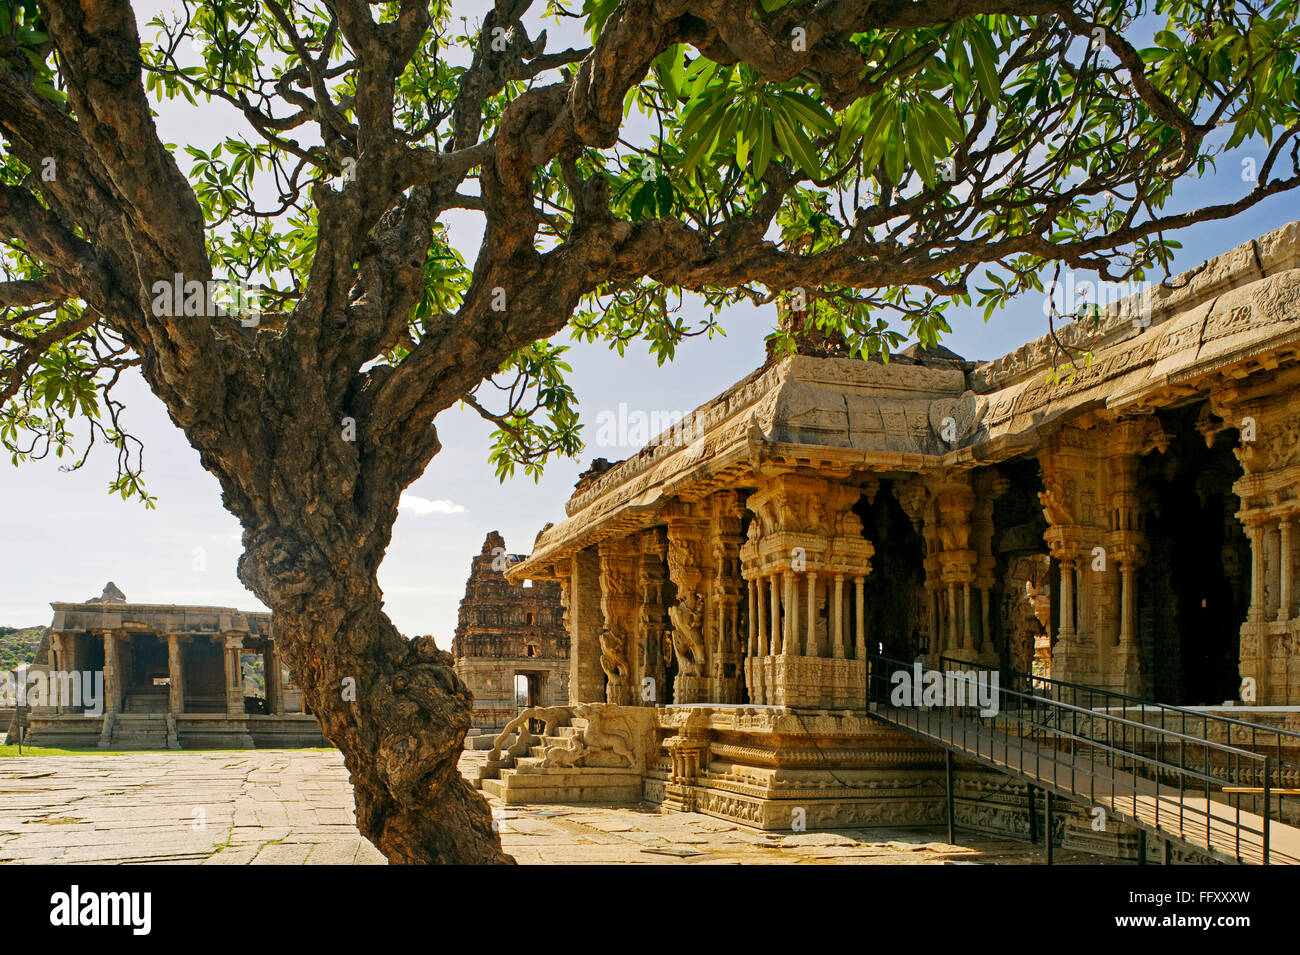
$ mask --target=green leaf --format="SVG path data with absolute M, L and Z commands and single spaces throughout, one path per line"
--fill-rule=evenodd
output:
M 664 90 L 671 100 L 676 101 L 682 99 L 685 76 L 685 50 L 683 45 L 677 44 L 660 54 L 654 61 L 654 68 L 656 76 Z
M 976 23 L 970 23 L 966 35 L 970 38 L 972 54 L 978 85 L 985 98 L 992 103 L 998 102 L 1001 95 L 1000 80 L 997 67 L 997 52 L 991 37 L 984 27 Z
M 753 162 L 753 174 L 756 178 L 761 180 L 768 166 L 773 154 L 773 129 L 770 116 L 765 112 L 760 112 L 759 119 L 758 137 Z
M 687 175 L 691 174 L 699 163 L 711 156 L 718 136 L 718 130 L 727 115 L 726 105 L 719 105 L 703 111 L 708 117 L 699 125 L 699 129 L 686 151 L 682 168 Z
M 783 110 L 774 110 L 772 114 L 777 140 L 786 155 L 793 159 L 802 171 L 812 179 L 818 179 L 821 175 L 820 164 L 813 148 L 802 127 L 792 122 Z

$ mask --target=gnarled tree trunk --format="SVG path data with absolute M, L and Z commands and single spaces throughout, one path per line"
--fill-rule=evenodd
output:
M 254 531 L 245 535 L 253 544 L 240 563 L 240 577 L 272 607 L 277 644 L 327 739 L 341 750 L 355 791 L 358 829 L 394 863 L 512 863 L 502 851 L 487 803 L 459 773 L 457 766 L 471 714 L 472 695 L 451 668 L 452 658 L 429 638 L 404 639 L 384 613 L 375 575 L 353 562 L 327 575 L 309 574 L 312 585 L 293 595 L 284 580 L 314 565 L 302 554 L 319 550 L 319 542 L 305 544 L 296 538 Z

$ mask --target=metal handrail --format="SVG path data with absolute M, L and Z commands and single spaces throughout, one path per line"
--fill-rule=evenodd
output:
M 1161 713 L 1161 729 L 1167 729 L 1164 719 L 1164 713 L 1174 713 L 1182 717 L 1183 732 L 1185 736 L 1187 718 L 1202 720 L 1204 731 L 1201 740 L 1208 741 L 1210 723 L 1225 726 L 1228 743 L 1232 744 L 1232 727 L 1242 727 L 1251 731 L 1251 747 L 1258 747 L 1257 734 L 1271 734 L 1276 737 L 1274 757 L 1279 771 L 1279 780 L 1285 770 L 1300 778 L 1300 764 L 1282 758 L 1282 740 L 1287 737 L 1300 749 L 1300 731 L 1276 727 L 1180 706 L 1141 699 L 1114 691 L 983 663 L 965 661 L 941 655 L 939 659 L 940 670 L 946 662 L 964 668 L 994 670 L 1013 679 L 1028 681 L 1030 685 L 1036 684 L 1069 689 L 1076 695 L 1081 692 L 1089 696 L 1120 701 L 1121 712 L 1128 710 L 1128 704 L 1147 710 L 1155 710 Z
M 1187 817 L 1204 820 L 1204 849 L 1215 853 L 1211 830 L 1215 818 L 1232 827 L 1235 859 L 1241 863 L 1241 835 L 1246 833 L 1260 836 L 1263 863 L 1269 862 L 1269 832 L 1271 820 L 1272 757 L 1235 746 L 1196 736 L 1052 698 L 1031 688 L 1026 692 L 1002 686 L 999 678 L 996 712 L 986 716 L 963 696 L 963 705 L 939 708 L 953 711 L 954 718 L 936 733 L 933 728 L 935 707 L 897 707 L 888 722 L 925 734 L 951 748 L 1081 798 L 1098 801 L 1097 785 L 1108 786 L 1111 811 L 1125 814 L 1130 789 L 1132 800 L 1131 822 L 1188 840 Z M 1252 777 L 1263 779 L 1264 805 L 1261 829 L 1242 821 L 1240 805 L 1228 807 L 1236 818 L 1215 814 L 1215 791 L 1240 780 L 1246 766 Z M 887 670 L 913 672 L 918 661 L 905 661 L 874 653 L 868 654 L 868 700 L 887 702 L 892 681 Z M 1177 782 L 1178 827 L 1161 827 L 1162 800 L 1171 800 L 1173 785 L 1162 780 L 1173 777 Z M 1138 817 L 1138 797 L 1154 796 L 1154 824 Z M 998 669 L 942 658 L 965 671 Z M 1185 765 L 1189 746 L 1200 749 L 1197 768 Z M 1189 791 L 1205 797 L 1205 809 L 1185 803 Z M 1043 774 L 1044 751 L 1051 753 L 1051 779 Z M 1212 751 L 1224 764 L 1225 775 L 1219 775 L 1211 760 Z M 1041 710 L 1046 719 L 1025 719 L 1024 710 Z M 1035 742 L 1032 753 L 1027 752 L 1026 743 L 1035 741 L 1041 729 L 1046 745 Z M 1148 733 L 1155 738 L 1154 755 L 1148 755 Z M 1098 775 L 1099 756 L 1109 778 Z M 997 742 L 1004 747 L 1000 761 L 994 754 Z M 1154 792 L 1139 793 L 1142 782 L 1154 788 Z M 923 666 L 923 670 L 943 674 L 950 671 Z M 1024 763 L 1028 754 L 1034 762 L 1028 771 Z M 1176 752 L 1180 761 L 1173 762 L 1165 755 Z M 1126 773 L 1131 782 L 1126 788 L 1120 774 Z M 1099 725 L 1105 725 L 1105 738 L 1100 738 Z M 1079 716 L 1085 717 L 1082 733 L 1079 726 Z M 1162 784 L 1172 791 L 1162 794 Z M 988 752 L 981 751 L 987 739 Z

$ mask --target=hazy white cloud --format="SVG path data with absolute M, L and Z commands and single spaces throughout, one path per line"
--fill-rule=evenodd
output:
M 404 491 L 399 498 L 399 511 L 418 515 L 441 514 L 457 514 L 466 512 L 466 508 L 449 500 L 430 500 Z

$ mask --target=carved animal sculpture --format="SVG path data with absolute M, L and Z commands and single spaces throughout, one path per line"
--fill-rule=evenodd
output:
M 674 626 L 673 635 L 673 645 L 682 675 L 697 676 L 702 674 L 705 661 L 705 644 L 701 629 L 703 611 L 697 594 L 684 599 L 677 605 L 669 609 L 669 614 Z
M 604 705 L 598 704 L 580 704 L 574 707 L 574 715 L 585 719 L 587 724 L 582 737 L 587 750 L 610 752 L 630 767 L 635 764 L 635 751 L 631 729 L 626 718 Z
M 573 715 L 586 720 L 586 725 L 580 736 L 571 737 L 564 745 L 554 744 L 546 747 L 543 754 L 543 766 L 549 768 L 572 768 L 597 764 L 605 768 L 629 768 L 635 765 L 636 757 L 630 729 L 625 718 L 609 712 L 606 704 L 580 704 L 572 707 Z
M 496 738 L 488 757 L 489 761 L 501 761 L 501 746 L 512 732 L 518 731 L 519 739 L 506 750 L 509 754 L 515 756 L 526 755 L 536 739 L 528 728 L 528 723 L 535 719 L 544 722 L 543 736 L 554 735 L 554 728 L 569 724 L 572 712 L 568 706 L 555 706 L 551 707 L 534 707 L 526 709 L 506 725 Z
M 599 635 L 601 654 L 600 660 L 602 668 L 611 683 L 625 683 L 629 670 L 625 647 L 625 640 L 606 628 Z

